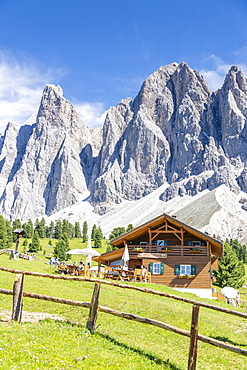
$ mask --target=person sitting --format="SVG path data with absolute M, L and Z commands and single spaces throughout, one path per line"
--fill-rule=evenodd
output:
M 49 261 L 50 265 L 55 265 L 56 263 L 56 258 L 55 257 L 51 257 L 50 259 L 50 263 Z
M 78 267 L 77 266 L 77 270 L 83 270 L 85 266 L 85 264 L 81 261 Z
M 147 268 L 146 267 L 142 265 L 141 267 L 142 271 L 142 280 L 145 280 L 145 275 L 147 271 Z

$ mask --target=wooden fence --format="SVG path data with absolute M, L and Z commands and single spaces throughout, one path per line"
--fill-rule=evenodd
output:
M 10 272 L 16 274 L 13 290 L 3 289 L 0 288 L 0 293 L 9 295 L 13 295 L 12 320 L 20 322 L 21 320 L 23 302 L 22 301 L 23 297 L 38 299 L 59 303 L 88 308 L 89 314 L 86 326 L 92 333 L 95 331 L 97 316 L 98 312 L 102 312 L 123 318 L 159 327 L 190 338 L 190 344 L 188 360 L 188 370 L 195 370 L 197 357 L 197 340 L 246 356 L 247 356 L 247 350 L 223 342 L 206 336 L 198 334 L 198 326 L 199 308 L 204 307 L 229 314 L 241 317 L 247 319 L 247 314 L 221 307 L 173 295 L 142 287 L 127 285 L 105 280 L 91 278 L 53 275 L 11 269 L 0 267 L 0 271 Z M 99 305 L 100 284 L 104 284 L 126 289 L 130 289 L 161 296 L 185 302 L 193 305 L 192 309 L 191 330 L 189 331 L 152 319 L 118 311 L 104 306 Z M 28 275 L 53 279 L 84 281 L 95 282 L 94 290 L 92 295 L 91 302 L 84 302 L 49 296 L 41 294 L 32 293 L 23 291 L 23 287 L 24 275 Z

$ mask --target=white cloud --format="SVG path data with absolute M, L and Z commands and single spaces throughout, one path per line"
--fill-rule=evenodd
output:
M 46 84 L 57 83 L 64 73 L 61 69 L 52 70 L 43 68 L 37 61 L 22 55 L 17 60 L 10 52 L 0 52 L 0 133 L 2 135 L 9 121 L 14 123 L 16 127 L 26 124 L 31 124 L 35 122 L 35 114 L 37 114 L 43 90 Z M 102 103 L 93 103 L 81 102 L 76 101 L 75 106 L 78 112 L 82 117 L 85 123 L 91 127 L 98 126 L 102 126 L 106 115 L 104 107 Z
M 86 125 L 92 128 L 98 126 L 102 127 L 103 124 L 107 113 L 105 109 L 103 104 L 99 102 L 90 103 L 88 102 L 81 102 L 75 101 L 77 102 L 73 103 L 74 106 Z
M 226 63 L 225 63 L 219 58 L 214 55 L 211 55 L 208 59 L 213 64 L 212 69 L 208 70 L 209 69 L 203 69 L 199 72 L 203 75 L 207 82 L 211 90 L 215 91 L 223 85 L 224 80 L 227 73 L 231 67 L 232 66 Z
M 218 89 L 222 87 L 225 77 L 229 70 L 232 66 L 234 64 L 230 64 L 226 63 L 220 58 L 214 55 L 212 55 L 208 58 L 207 58 L 206 62 L 211 62 L 209 63 L 213 66 L 209 69 L 203 69 L 199 72 L 203 75 L 209 86 L 212 91 L 216 91 Z M 236 65 L 241 68 L 241 69 L 244 74 L 247 75 L 247 65 L 241 63 Z
M 13 122 L 17 127 L 21 125 L 35 112 L 37 112 L 39 105 L 43 89 L 46 84 L 54 82 L 55 76 L 59 75 L 62 71 L 56 71 L 55 73 L 50 70 L 43 71 L 36 61 L 26 57 L 21 57 L 17 60 L 9 52 L 0 52 L 0 131 L 2 134 L 8 122 Z

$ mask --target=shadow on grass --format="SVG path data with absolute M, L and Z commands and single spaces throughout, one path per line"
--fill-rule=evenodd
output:
M 170 362 L 169 359 L 165 361 L 162 360 L 148 353 L 143 350 L 135 348 L 131 346 L 125 344 L 113 338 L 107 334 L 96 332 L 97 333 L 93 334 L 101 337 L 109 341 L 115 345 L 123 348 L 138 354 L 141 356 L 143 356 L 156 363 L 157 364 L 166 366 L 166 369 L 175 370 L 181 370 L 182 368 L 175 365 Z
M 160 359 L 155 356 L 148 353 L 143 350 L 135 348 L 131 346 L 121 342 L 110 336 L 108 334 L 104 334 L 96 331 L 93 335 L 96 335 L 106 340 L 107 340 L 115 345 L 123 348 L 138 354 L 141 356 L 143 356 L 157 364 L 165 366 L 166 369 L 173 370 L 182 370 L 182 368 L 175 365 L 171 363 L 169 359 L 165 361 Z M 63 321 L 59 320 L 44 319 L 43 322 L 50 322 L 52 321 L 64 325 L 68 325 L 73 327 L 77 327 L 83 329 L 83 332 L 91 333 L 85 327 L 85 325 L 67 320 Z
M 220 341 L 236 346 L 247 347 L 247 344 L 239 343 L 235 342 L 231 340 L 226 337 L 216 336 L 210 336 L 213 338 Z

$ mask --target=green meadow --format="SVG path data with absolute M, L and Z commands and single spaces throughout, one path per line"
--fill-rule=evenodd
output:
M 189 338 L 149 325 L 139 323 L 98 312 L 96 333 L 91 334 L 86 328 L 89 309 L 28 298 L 23 298 L 23 318 L 32 317 L 31 313 L 40 314 L 41 321 L 15 323 L 7 320 L 11 312 L 12 306 L 12 296 L 0 294 L 0 369 L 21 369 L 26 370 L 63 369 L 116 369 L 169 369 L 176 370 L 187 369 L 189 346 Z M 99 304 L 124 312 L 131 313 L 160 321 L 190 331 L 192 305 L 171 299 L 135 291 L 102 284 L 100 292 Z M 199 315 L 199 333 L 242 348 L 247 350 L 247 320 L 201 307 Z M 24 291 L 87 302 L 91 301 L 94 283 L 73 281 L 47 279 L 30 276 L 24 276 Z M 197 369 L 227 369 L 238 370 L 247 369 L 247 357 L 212 346 L 198 341 L 198 348 Z M 38 253 L 34 261 L 20 260 L 10 260 L 7 254 L 0 255 L 0 266 L 16 269 L 52 274 L 56 274 L 56 268 L 49 265 L 49 259 L 52 254 L 52 248 L 47 246 L 48 240 L 42 240 L 43 250 Z M 165 286 L 145 283 L 129 283 L 124 284 L 143 286 L 163 292 L 174 294 L 229 308 L 225 302 L 200 299 L 193 295 L 179 293 Z M 12 289 L 15 275 L 10 273 L 0 271 L 0 287 L 6 289 Z M 233 309 L 246 313 L 246 288 L 242 288 L 241 295 L 243 300 L 242 307 Z M 71 248 L 83 248 L 86 246 L 79 240 L 71 240 Z M 44 314 L 51 314 L 54 318 L 45 318 Z M 106 250 L 104 245 L 100 251 Z

